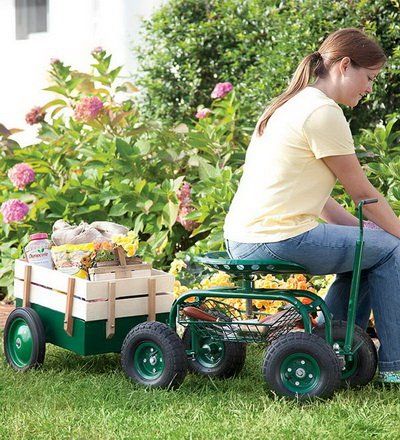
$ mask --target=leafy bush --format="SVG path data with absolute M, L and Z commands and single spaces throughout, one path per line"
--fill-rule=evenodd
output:
M 400 76 L 398 67 L 400 59 L 400 12 L 398 0 L 349 1 L 311 0 L 296 1 L 252 0 L 244 2 L 240 0 L 205 0 L 171 0 L 146 22 L 144 30 L 145 46 L 137 49 L 140 63 L 140 74 L 137 83 L 143 87 L 142 106 L 148 114 L 157 119 L 172 121 L 181 120 L 187 122 L 192 119 L 198 104 L 210 105 L 210 92 L 217 81 L 233 81 L 241 106 L 245 105 L 249 109 L 237 123 L 246 127 L 253 126 L 268 102 L 285 88 L 300 60 L 309 53 L 313 52 L 329 33 L 342 27 L 356 27 L 363 28 L 380 42 L 389 58 L 387 66 L 377 80 L 374 92 L 352 111 L 346 110 L 346 115 L 351 121 L 352 128 L 355 134 L 361 128 L 372 127 L 387 115 L 400 108 Z
M 363 160 L 370 180 L 386 197 L 397 215 L 400 215 L 400 160 L 399 156 L 400 148 L 400 114 L 388 118 L 387 124 L 380 124 L 373 129 L 363 129 L 358 139 L 360 146 L 369 153 L 363 156 Z
M 27 122 L 39 125 L 38 143 L 22 149 L 11 139 L 14 131 L 1 126 L 0 142 L 2 159 L 0 167 L 0 203 L 12 200 L 22 201 L 29 207 L 29 212 L 18 221 L 10 220 L 3 209 L 0 237 L 2 254 L 0 286 L 7 288 L 12 284 L 13 260 L 20 256 L 30 234 L 38 231 L 51 232 L 51 225 L 60 218 L 76 224 L 82 221 L 109 220 L 123 224 L 138 233 L 141 242 L 139 254 L 157 266 L 166 267 L 173 259 L 176 252 L 186 250 L 202 239 L 209 237 L 207 243 L 213 241 L 213 249 L 222 245 L 220 227 L 237 184 L 249 134 L 237 128 L 236 121 L 240 113 L 234 90 L 226 98 L 216 99 L 207 117 L 189 127 L 182 124 L 174 128 L 162 127 L 159 123 L 144 121 L 140 116 L 133 97 L 136 89 L 130 82 L 117 86 L 118 69 L 110 69 L 111 56 L 100 50 L 94 52 L 93 72 L 89 74 L 75 71 L 57 59 L 51 64 L 50 73 L 53 83 L 47 90 L 60 95 L 41 108 L 34 108 L 27 116 Z M 14 178 L 9 179 L 10 168 L 18 164 L 25 164 L 19 172 L 31 167 L 35 174 L 34 181 L 23 185 L 19 190 Z

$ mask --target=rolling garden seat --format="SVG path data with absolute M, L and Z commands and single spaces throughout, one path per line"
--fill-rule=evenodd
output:
M 294 262 L 274 259 L 248 260 L 250 259 L 231 259 L 227 253 L 228 252 L 211 252 L 206 254 L 202 257 L 198 257 L 197 261 L 215 269 L 240 277 L 246 278 L 252 275 L 259 274 L 263 275 L 270 274 L 295 273 L 308 273 L 308 270 L 304 267 Z

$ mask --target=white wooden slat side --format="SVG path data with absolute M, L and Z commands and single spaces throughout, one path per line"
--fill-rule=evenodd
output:
M 108 315 L 108 301 L 85 301 L 78 298 L 74 298 L 72 312 L 72 316 L 87 321 L 93 321 L 107 319 Z M 60 312 L 65 314 L 66 304 L 66 295 L 41 286 L 31 285 L 31 302 Z M 115 314 L 115 318 L 144 315 L 147 315 L 148 307 L 148 296 L 136 298 L 124 298 L 116 300 Z M 156 313 L 162 313 L 169 312 L 171 306 L 174 299 L 174 295 L 169 293 L 158 293 L 156 297 Z M 16 298 L 22 298 L 23 294 L 23 281 L 16 279 L 14 281 L 14 294 Z
M 148 283 L 149 275 L 145 275 L 147 276 L 119 279 L 115 280 L 116 286 L 116 298 L 121 298 L 129 296 L 146 295 L 148 292 Z M 156 293 L 173 293 L 174 281 L 174 275 L 153 269 L 151 271 L 151 276 L 156 278 Z M 89 300 L 100 299 L 107 299 L 108 291 L 108 281 L 93 281 L 88 283 L 87 290 L 85 298 Z
M 118 299 L 116 302 L 116 318 L 124 317 L 144 315 L 148 315 L 148 297 L 143 297 L 139 298 L 132 298 Z M 166 294 L 157 294 L 156 299 L 156 313 L 164 313 L 169 312 L 172 304 L 174 300 L 174 295 L 165 293 Z M 106 304 L 103 304 L 104 309 L 101 311 L 103 312 L 97 316 L 103 315 L 107 309 Z M 92 320 L 97 320 L 103 318 L 99 318 L 94 315 Z
M 56 311 L 60 312 L 64 314 L 66 310 L 66 304 L 67 298 L 66 294 L 54 291 L 44 287 L 31 284 L 31 295 L 30 293 L 31 303 L 43 306 Z M 87 302 L 78 298 L 74 298 L 72 312 L 72 316 L 85 320 L 87 320 Z M 14 296 L 17 298 L 22 298 L 23 292 L 23 281 L 14 278 Z
M 172 293 L 174 284 L 174 275 L 155 269 L 151 269 L 151 271 L 139 271 L 146 273 L 141 274 L 137 273 L 131 278 L 116 280 L 116 298 L 122 297 L 148 294 L 148 285 L 147 281 L 149 276 L 156 276 L 156 292 L 159 293 L 163 292 Z M 66 293 L 68 289 L 68 280 L 70 276 L 59 271 L 46 268 L 36 265 L 32 265 L 32 269 L 31 282 L 52 289 Z M 108 281 L 90 281 L 79 278 L 75 278 L 75 296 L 88 300 L 107 299 L 108 291 Z M 25 268 L 28 263 L 22 260 L 16 260 L 15 267 L 15 278 L 23 281 Z
M 31 276 L 31 283 L 37 284 L 67 293 L 68 287 L 68 280 L 70 276 L 59 271 L 50 269 L 37 265 L 31 264 L 32 269 Z M 88 281 L 80 278 L 76 278 L 75 285 L 75 295 L 80 297 L 85 298 L 87 289 Z M 15 263 L 15 278 L 22 280 L 24 279 L 24 274 L 25 268 L 29 263 L 23 260 L 17 259 Z

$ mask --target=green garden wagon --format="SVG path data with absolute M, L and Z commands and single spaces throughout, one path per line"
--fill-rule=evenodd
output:
M 4 331 L 4 350 L 6 358 L 11 367 L 18 371 L 23 371 L 40 366 L 44 360 L 46 343 L 51 343 L 84 356 L 112 352 L 119 353 L 126 336 L 133 327 L 148 320 L 167 322 L 170 309 L 174 299 L 173 292 L 174 277 L 170 274 L 154 269 L 149 265 L 144 263 L 124 267 L 129 271 L 129 278 L 113 279 L 103 279 L 92 281 L 72 277 L 62 272 L 30 264 L 23 260 L 16 260 L 15 270 L 14 293 L 17 307 L 8 317 Z M 99 278 L 107 278 L 106 274 Z

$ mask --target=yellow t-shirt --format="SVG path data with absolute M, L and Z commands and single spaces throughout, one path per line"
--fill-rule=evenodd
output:
M 230 240 L 247 243 L 277 242 L 301 234 L 318 226 L 317 220 L 336 182 L 336 177 L 323 162 L 322 158 L 328 156 L 354 154 L 354 144 L 350 129 L 342 110 L 336 103 L 317 88 L 308 86 L 275 111 L 269 120 L 261 137 L 254 132 L 247 151 L 242 177 L 237 191 L 232 202 L 224 224 L 224 237 Z

